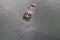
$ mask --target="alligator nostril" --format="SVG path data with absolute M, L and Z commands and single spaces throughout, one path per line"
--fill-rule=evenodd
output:
M 30 6 L 34 7 L 36 6 L 32 5 Z
M 35 9 L 33 9 L 37 6 L 35 4 L 31 4 L 27 9 L 27 14 L 26 12 L 23 16 L 23 20 L 30 21 L 31 17 L 34 12 Z

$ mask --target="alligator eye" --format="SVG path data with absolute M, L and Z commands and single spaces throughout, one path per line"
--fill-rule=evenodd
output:
M 32 18 L 31 17 L 31 14 L 27 14 L 25 17 L 28 19 Z
M 30 19 L 31 18 L 31 14 L 26 13 L 23 15 L 23 19 L 24 18 Z
M 31 14 L 29 14 L 29 15 L 31 19 Z

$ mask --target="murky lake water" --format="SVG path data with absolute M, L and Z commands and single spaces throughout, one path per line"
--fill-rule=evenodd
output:
M 60 1 L 58 0 L 0 0 L 0 40 L 60 40 Z M 26 11 L 27 7 L 31 4 L 34 3 L 37 5 L 37 8 L 34 15 L 29 23 L 27 23 L 24 21 L 25 22 L 21 21 L 24 19 L 22 19 L 23 15 Z

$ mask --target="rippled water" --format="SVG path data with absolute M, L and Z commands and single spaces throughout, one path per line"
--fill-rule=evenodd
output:
M 0 0 L 0 40 L 60 40 L 60 1 L 58 0 Z M 37 8 L 34 15 L 33 16 L 30 22 L 21 21 L 23 20 L 22 17 L 24 16 L 22 16 L 26 11 L 27 7 L 31 4 L 34 3 L 37 5 Z

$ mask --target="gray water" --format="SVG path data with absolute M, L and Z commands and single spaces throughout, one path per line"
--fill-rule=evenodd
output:
M 0 0 L 0 40 L 60 40 L 60 0 Z M 38 6 L 37 7 L 36 10 L 30 22 L 26 22 L 22 19 L 23 15 L 26 11 L 27 7 L 31 4 L 34 3 Z

